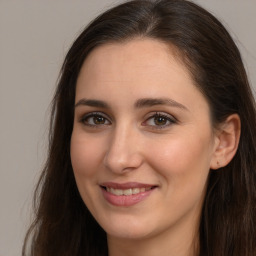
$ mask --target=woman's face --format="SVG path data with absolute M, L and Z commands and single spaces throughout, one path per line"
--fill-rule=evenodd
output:
M 109 237 L 123 238 L 144 239 L 162 234 L 169 234 L 180 231 L 185 234 L 193 231 L 197 227 L 205 192 L 208 175 L 214 153 L 216 141 L 211 124 L 208 103 L 193 83 L 188 71 L 183 64 L 174 57 L 170 48 L 165 44 L 156 40 L 146 39 L 135 39 L 125 43 L 114 43 L 101 46 L 92 51 L 83 64 L 77 83 L 75 101 L 75 114 L 73 131 L 71 141 L 71 159 L 75 177 L 79 191 L 84 202 L 95 218 L 107 233 Z

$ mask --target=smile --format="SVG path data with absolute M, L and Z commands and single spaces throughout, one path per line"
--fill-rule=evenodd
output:
M 146 191 L 153 189 L 149 187 L 145 188 L 131 188 L 123 190 L 121 189 L 115 189 L 111 187 L 106 187 L 106 191 L 114 195 L 119 196 L 124 196 L 122 195 L 128 196 L 137 194 L 142 193 Z
M 103 195 L 103 196 L 107 202 L 115 206 L 124 206 L 126 207 L 134 205 L 139 203 L 144 200 L 151 195 L 151 193 L 159 186 L 132 182 L 120 184 L 118 183 L 107 182 L 100 185 Z

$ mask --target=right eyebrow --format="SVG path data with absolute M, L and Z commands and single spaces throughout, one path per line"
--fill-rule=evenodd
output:
M 108 104 L 105 102 L 100 100 L 88 99 L 83 99 L 79 100 L 75 105 L 75 108 L 79 106 L 89 106 L 93 107 L 106 108 L 110 108 Z

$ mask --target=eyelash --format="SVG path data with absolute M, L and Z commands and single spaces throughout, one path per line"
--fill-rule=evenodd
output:
M 95 128 L 99 128 L 98 127 L 103 125 L 107 125 L 111 124 L 111 123 L 107 117 L 106 117 L 104 113 L 100 112 L 92 112 L 90 113 L 89 113 L 83 116 L 80 120 L 80 122 L 87 126 Z M 95 124 L 91 124 L 87 121 L 91 118 L 102 118 L 105 122 L 108 121 L 108 124 L 97 124 L 93 123 Z
M 176 123 L 177 123 L 177 121 L 174 117 L 170 115 L 165 113 L 156 112 L 148 118 L 142 123 L 143 126 L 147 126 L 146 122 L 150 121 L 148 120 L 153 120 L 154 123 L 156 120 L 156 118 L 161 118 L 166 122 L 169 124 L 158 125 L 154 124 L 156 125 L 148 125 L 153 129 L 163 129 L 172 125 Z
M 143 122 L 142 121 L 142 126 L 148 126 L 152 128 L 153 129 L 163 129 L 167 127 L 176 123 L 177 123 L 177 121 L 174 117 L 170 115 L 165 113 L 155 112 L 155 113 L 151 115 Z M 110 122 L 109 119 L 104 113 L 100 112 L 92 112 L 83 116 L 80 120 L 80 122 L 87 126 L 94 128 L 99 128 L 102 126 L 109 125 L 111 124 L 111 120 Z M 166 123 L 162 125 L 147 125 L 147 122 L 151 121 L 149 120 L 153 120 L 153 122 L 155 122 L 157 118 L 162 118 L 162 120 Z M 101 118 L 104 123 L 100 124 L 96 124 L 95 122 L 95 118 Z M 94 124 L 88 123 L 90 122 L 89 118 L 93 118 L 92 122 L 94 122 Z

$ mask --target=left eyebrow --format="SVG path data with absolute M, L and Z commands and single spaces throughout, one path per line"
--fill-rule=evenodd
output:
M 168 98 L 141 98 L 143 99 L 138 99 L 135 103 L 135 108 L 152 107 L 150 106 L 161 105 L 165 105 L 178 108 L 189 111 L 187 107 L 186 107 L 180 103 L 172 99 Z

